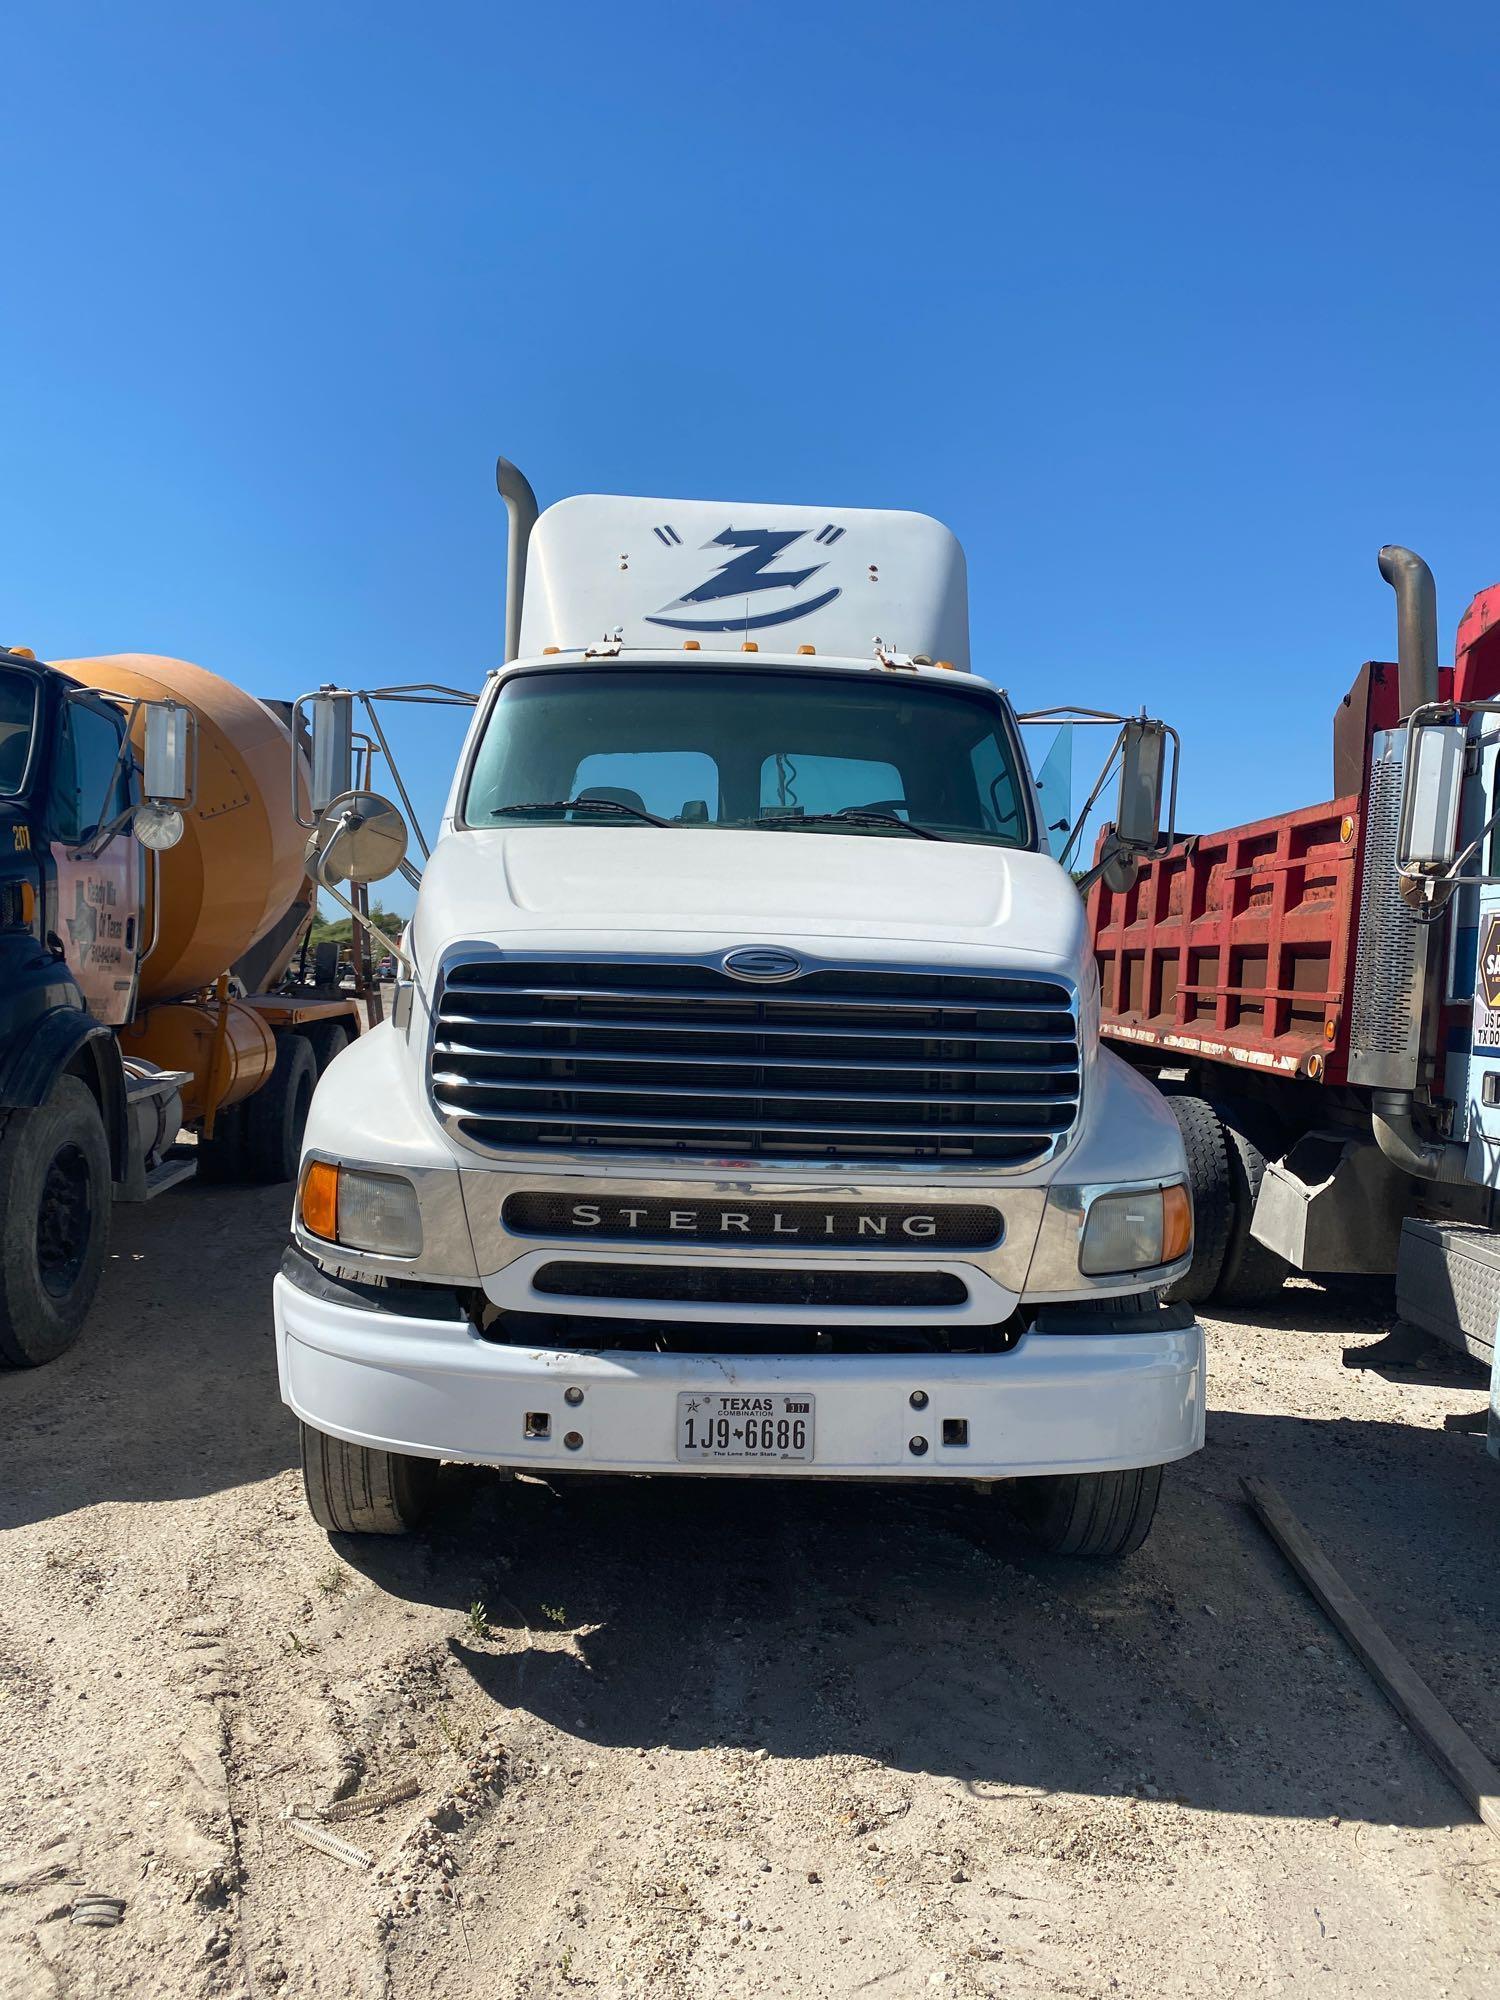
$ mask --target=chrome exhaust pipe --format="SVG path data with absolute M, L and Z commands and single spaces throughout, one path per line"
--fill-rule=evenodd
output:
M 1396 592 L 1398 637 L 1398 686 L 1400 717 L 1404 721 L 1416 707 L 1438 700 L 1438 654 L 1435 580 L 1427 563 L 1412 551 L 1400 545 L 1382 546 L 1377 557 L 1380 573 Z
M 531 484 L 513 463 L 501 456 L 496 461 L 496 486 L 508 510 L 507 575 L 504 632 L 504 661 L 508 662 L 518 657 L 527 557 L 530 537 L 540 511 Z

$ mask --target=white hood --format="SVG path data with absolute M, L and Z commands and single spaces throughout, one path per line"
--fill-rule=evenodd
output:
M 431 965 L 436 954 L 464 939 L 539 949 L 580 949 L 590 937 L 607 937 L 611 946 L 626 951 L 629 937 L 652 934 L 655 949 L 703 951 L 731 944 L 817 938 L 837 949 L 842 941 L 884 941 L 909 948 L 875 955 L 910 959 L 914 945 L 930 960 L 957 963 L 980 947 L 1078 977 L 1086 952 L 1085 908 L 1067 874 L 1046 856 L 994 847 L 899 836 L 570 825 L 454 832 L 441 839 L 424 874 L 412 935 L 420 962 Z

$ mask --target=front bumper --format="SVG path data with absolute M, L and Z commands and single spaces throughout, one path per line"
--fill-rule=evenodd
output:
M 1204 1343 L 1199 1325 L 1134 1333 L 1025 1334 L 1012 1350 L 995 1354 L 835 1354 L 741 1357 L 522 1348 L 486 1342 L 462 1317 L 425 1317 L 313 1295 L 280 1274 L 274 1284 L 278 1366 L 283 1400 L 312 1428 L 358 1444 L 408 1454 L 534 1470 L 795 1477 L 975 1480 L 1122 1469 L 1170 1462 L 1201 1448 L 1204 1428 Z M 685 1466 L 676 1459 L 676 1395 L 691 1390 L 805 1391 L 816 1397 L 816 1459 L 804 1464 L 743 1462 Z M 968 1443 L 944 1446 L 944 1419 L 965 1420 Z M 547 1437 L 527 1436 L 538 1413 L 550 1417 Z M 919 1412 L 909 1400 L 920 1389 L 928 1400 Z M 921 1457 L 910 1449 L 915 1436 L 928 1441 Z

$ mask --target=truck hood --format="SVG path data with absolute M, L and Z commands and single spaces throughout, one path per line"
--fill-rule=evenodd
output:
M 453 832 L 441 839 L 425 872 L 411 935 L 421 963 L 464 938 L 503 945 L 523 940 L 532 948 L 575 949 L 588 937 L 606 933 L 623 950 L 623 935 L 673 933 L 675 950 L 794 938 L 915 943 L 943 958 L 977 946 L 1036 957 L 1076 973 L 1085 955 L 1085 908 L 1069 877 L 1050 857 L 1003 848 L 885 836 L 612 826 L 560 826 Z

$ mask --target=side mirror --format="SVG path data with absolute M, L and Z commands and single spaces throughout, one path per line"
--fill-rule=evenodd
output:
M 1115 832 L 1121 846 L 1134 856 L 1152 852 L 1159 842 L 1167 731 L 1162 722 L 1142 719 L 1128 719 L 1122 727 L 1122 766 Z
M 407 852 L 408 830 L 395 806 L 376 793 L 349 791 L 333 800 L 321 816 L 307 853 L 316 880 L 326 884 L 340 881 L 362 886 L 388 877 L 400 868 Z
M 1458 851 L 1458 824 L 1463 781 L 1467 731 L 1462 720 L 1414 724 L 1410 732 L 1396 861 L 1398 869 L 1412 866 L 1439 873 L 1454 866 Z
M 334 802 L 345 798 L 353 784 L 353 694 L 325 685 L 311 702 L 311 809 L 314 819 L 322 819 Z
M 195 718 L 193 710 L 174 700 L 144 702 L 144 760 L 143 789 L 146 799 L 156 805 L 179 805 L 190 803 L 192 792 L 189 769 Z

